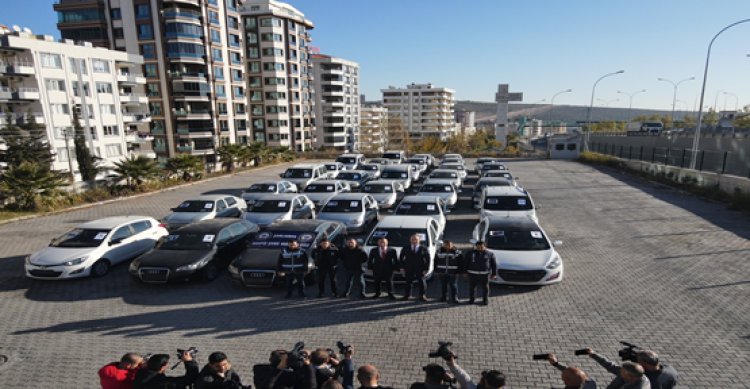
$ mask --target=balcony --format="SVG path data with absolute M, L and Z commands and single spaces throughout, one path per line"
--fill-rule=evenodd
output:
M 150 113 L 146 112 L 139 113 L 131 112 L 123 112 L 123 122 L 128 123 L 137 123 L 135 124 L 143 123 L 147 123 L 151 122 L 151 118 Z
M 40 94 L 38 88 L 18 88 L 17 90 L 13 90 L 11 100 L 24 101 L 34 101 L 40 99 Z
M 12 92 L 10 88 L 8 87 L 0 87 L 0 100 L 8 100 L 12 99 Z
M 197 82 L 206 83 L 208 82 L 207 77 L 205 73 L 197 72 L 184 72 L 174 71 L 169 73 L 169 75 L 172 79 L 173 82 Z
M 177 101 L 210 101 L 211 97 L 210 93 L 199 94 L 195 94 L 184 92 L 183 93 L 177 92 L 173 92 L 173 99 Z
M 127 132 L 125 136 L 126 142 L 131 143 L 144 143 L 149 142 L 154 140 L 154 138 L 151 134 L 147 133 L 131 132 Z
M 45 119 L 43 113 L 37 112 L 29 114 L 25 112 L 20 113 L 11 113 L 11 122 L 14 124 L 28 123 L 32 117 L 37 124 L 45 124 Z M 8 114 L 4 112 L 0 112 L 0 124 L 6 125 L 7 123 L 6 117 L 7 119 Z
M 121 104 L 134 105 L 144 104 L 148 104 L 148 97 L 146 96 L 134 94 L 126 94 L 120 93 L 119 97 Z
M 200 0 L 163 0 L 164 4 L 190 5 L 198 7 L 200 7 Z
M 10 63 L 0 63 L 0 74 L 7 76 L 33 76 L 35 73 L 33 63 L 29 62 L 14 62 Z
M 179 110 L 174 110 L 174 114 L 178 120 L 212 120 L 212 114 L 210 110 L 187 110 L 181 109 Z
M 157 154 L 153 151 L 149 150 L 136 150 L 138 151 L 134 151 L 130 154 L 137 156 L 142 156 L 151 159 L 155 159 L 157 158 Z
M 153 146 L 153 150 L 156 152 L 166 152 L 166 145 L 164 144 L 156 144 L 154 145 Z
M 117 77 L 119 84 L 130 85 L 146 84 L 146 78 L 142 76 L 125 73 L 119 73 Z
M 165 19 L 186 19 L 194 21 L 201 21 L 202 15 L 198 12 L 176 8 L 174 8 L 167 11 L 162 12 Z

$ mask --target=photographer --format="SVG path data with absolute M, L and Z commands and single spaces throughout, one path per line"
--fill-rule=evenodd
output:
M 310 364 L 306 352 L 295 346 L 295 350 L 289 351 L 277 350 L 271 353 L 270 365 L 257 365 L 253 367 L 256 389 L 313 389 L 317 388 L 316 378 L 314 369 Z
M 199 366 L 193 359 L 191 352 L 185 350 L 180 356 L 180 360 L 184 363 L 186 371 L 185 376 L 175 377 L 167 377 L 165 373 L 168 367 L 170 357 L 166 354 L 157 354 L 150 357 L 146 364 L 146 369 L 142 369 L 137 372 L 133 385 L 133 389 L 160 389 L 166 387 L 178 389 L 182 389 L 192 385 L 199 373 Z
M 365 292 L 366 287 L 362 265 L 366 263 L 368 259 L 367 254 L 360 246 L 355 238 L 348 238 L 345 247 L 340 250 L 344 279 L 343 289 L 340 297 L 347 297 L 351 295 L 353 285 L 356 281 L 359 286 L 359 297 L 363 299 L 366 298 Z
M 121 357 L 120 361 L 108 364 L 101 368 L 98 372 L 102 389 L 129 389 L 133 387 L 133 382 L 137 372 L 142 367 L 144 359 L 139 354 L 133 353 L 128 353 Z
M 312 352 L 310 356 L 310 362 L 315 370 L 315 374 L 317 386 L 316 387 L 320 389 L 325 382 L 331 379 L 337 379 L 339 374 L 338 375 L 337 366 L 339 365 L 339 361 L 335 358 L 335 354 L 332 354 L 327 350 L 320 348 Z
M 242 385 L 239 375 L 232 369 L 227 357 L 223 352 L 213 352 L 208 359 L 208 363 L 201 371 L 194 385 L 194 389 L 243 389 L 247 387 Z
M 555 367 L 562 372 L 561 378 L 565 386 L 564 389 L 596 389 L 596 383 L 593 379 L 589 378 L 585 372 L 579 368 L 566 366 L 560 363 L 554 354 L 549 354 L 548 359 L 547 359 L 551 365 Z
M 607 387 L 607 389 L 651 389 L 650 383 L 645 374 L 644 368 L 640 364 L 628 361 L 624 362 L 621 366 L 594 352 L 591 348 L 586 348 L 584 353 L 596 361 L 609 372 L 617 376 Z
M 306 297 L 305 290 L 305 277 L 308 272 L 308 265 L 309 259 L 306 252 L 300 248 L 299 242 L 295 239 L 288 241 L 288 247 L 282 250 L 278 258 L 278 266 L 279 276 L 286 276 L 286 299 L 292 296 L 293 285 L 296 279 L 298 293 L 299 297 Z
M 637 360 L 639 364 L 641 364 L 650 383 L 652 389 L 672 389 L 677 385 L 678 377 L 676 370 L 669 365 L 661 363 L 656 353 L 649 350 L 642 350 L 637 353 Z
M 318 298 L 324 297 L 325 287 L 325 279 L 329 278 L 331 291 L 333 296 L 337 296 L 337 289 L 335 271 L 340 255 L 339 249 L 328 240 L 327 237 L 323 237 L 319 243 L 318 247 L 313 250 L 312 255 L 316 268 L 316 273 L 319 293 L 318 294 Z
M 443 367 L 435 363 L 431 363 L 422 368 L 425 373 L 425 377 L 424 382 L 419 382 L 413 383 L 410 387 L 410 389 L 447 389 L 451 386 L 443 382 L 449 382 L 453 379 L 447 373 Z
M 445 359 L 451 371 L 459 383 L 460 389 L 500 389 L 505 387 L 506 382 L 506 378 L 504 374 L 496 370 L 482 371 L 482 377 L 478 383 L 473 382 L 469 374 L 460 367 L 456 362 L 455 355 L 450 355 Z

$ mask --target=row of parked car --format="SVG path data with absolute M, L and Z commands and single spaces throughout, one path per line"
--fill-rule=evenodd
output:
M 366 251 L 376 246 L 378 238 L 387 237 L 394 249 L 408 245 L 410 235 L 417 234 L 433 256 L 441 244 L 447 221 L 446 215 L 456 206 L 469 171 L 460 154 L 446 154 L 439 162 L 429 154 L 420 154 L 407 158 L 402 151 L 390 151 L 367 161 L 362 154 L 344 154 L 331 163 L 296 164 L 280 175 L 280 180 L 252 184 L 240 196 L 224 195 L 206 195 L 185 200 L 160 222 L 150 217 L 114 217 L 83 224 L 51 242 L 49 247 L 26 257 L 26 275 L 38 279 L 56 279 L 106 275 L 111 266 L 135 258 L 128 267 L 132 276 L 140 281 L 154 283 L 196 278 L 212 280 L 227 266 L 232 277 L 248 286 L 269 286 L 277 282 L 276 262 L 279 250 L 291 239 L 298 240 L 302 248 L 312 250 L 324 236 L 339 246 L 350 233 L 366 234 L 362 242 Z M 485 240 L 498 259 L 498 282 L 512 284 L 546 284 L 562 280 L 562 261 L 539 224 L 532 199 L 500 161 L 489 158 L 479 158 L 474 167 L 477 178 L 472 199 L 473 206 L 479 211 L 480 220 L 473 232 L 472 241 Z

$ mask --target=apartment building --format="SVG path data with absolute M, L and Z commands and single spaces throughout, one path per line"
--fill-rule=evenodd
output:
M 74 132 L 72 126 L 73 111 L 78 112 L 88 146 L 94 155 L 101 157 L 105 168 L 133 153 L 155 157 L 147 144 L 152 140 L 148 132 L 148 125 L 151 119 L 147 111 L 148 100 L 143 92 L 147 81 L 141 74 L 142 56 L 95 47 L 90 42 L 78 43 L 68 40 L 58 42 L 51 36 L 34 35 L 31 31 L 14 26 L 13 30 L 0 29 L 0 124 L 5 125 L 8 117 L 17 124 L 28 122 L 30 116 L 43 127 L 54 156 L 52 170 L 77 173 L 73 140 Z
M 412 139 L 417 140 L 430 136 L 434 136 L 444 139 L 455 134 L 457 128 L 454 118 L 455 91 L 445 88 L 435 87 L 431 84 L 417 84 L 413 83 L 403 88 L 390 87 L 381 90 L 383 98 L 383 106 L 388 109 L 390 119 L 400 121 L 404 132 Z
M 360 115 L 361 115 L 359 134 L 359 143 L 357 148 L 360 152 L 367 153 L 373 153 L 375 154 L 384 152 L 388 143 L 388 133 L 389 129 L 388 110 L 380 105 L 367 105 L 361 107 Z
M 288 4 L 272 0 L 247 0 L 240 9 L 244 31 L 244 45 L 247 58 L 248 88 L 248 100 L 251 122 L 252 140 L 264 142 L 270 146 L 283 146 L 298 151 L 309 151 L 315 142 L 315 101 L 312 83 L 313 76 L 309 45 L 311 41 L 310 31 L 315 27 L 300 11 Z
M 247 104 L 248 88 L 245 68 L 244 41 L 239 10 L 241 0 L 59 0 L 53 7 L 58 14 L 58 27 L 63 38 L 90 41 L 95 45 L 144 56 L 143 71 L 147 81 L 148 107 L 151 115 L 150 132 L 154 138 L 153 149 L 162 163 L 174 155 L 184 153 L 203 156 L 208 164 L 215 162 L 215 150 L 223 144 L 251 142 Z
M 313 84 L 315 92 L 316 143 L 316 147 L 332 148 L 340 151 L 353 150 L 359 150 L 360 118 L 359 66 L 356 62 L 320 54 L 313 54 L 311 58 L 313 66 Z

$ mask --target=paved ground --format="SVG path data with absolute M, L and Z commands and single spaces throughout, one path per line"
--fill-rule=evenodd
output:
M 489 307 L 429 303 L 317 299 L 288 301 L 281 298 L 282 290 L 247 290 L 231 283 L 226 275 L 212 283 L 153 286 L 135 284 L 120 266 L 107 277 L 66 282 L 38 282 L 25 279 L 22 272 L 23 257 L 79 222 L 99 217 L 122 214 L 147 214 L 160 217 L 187 196 L 209 191 L 238 190 L 252 181 L 275 177 L 281 168 L 270 168 L 134 200 L 128 200 L 88 209 L 0 226 L 0 353 L 10 357 L 0 368 L 0 388 L 96 388 L 96 368 L 126 352 L 171 352 L 178 347 L 199 346 L 203 361 L 212 350 L 226 351 L 241 375 L 251 383 L 250 365 L 265 361 L 270 350 L 290 347 L 299 339 L 312 346 L 331 347 L 339 339 L 356 344 L 358 363 L 369 362 L 381 367 L 383 384 L 403 388 L 421 377 L 421 366 L 429 362 L 427 355 L 438 340 L 453 340 L 462 365 L 475 377 L 484 369 L 497 368 L 508 374 L 512 388 L 544 388 L 560 384 L 557 371 L 544 362 L 531 361 L 533 352 L 558 352 L 563 362 L 581 365 L 602 384 L 611 377 L 587 358 L 572 356 L 572 350 L 589 345 L 615 359 L 619 340 L 627 340 L 656 350 L 681 372 L 683 387 L 749 388 L 750 336 L 750 221 L 747 216 L 660 186 L 600 171 L 572 162 L 547 161 L 517 162 L 507 164 L 539 204 L 539 218 L 551 238 L 565 241 L 560 250 L 566 265 L 566 279 L 559 285 L 542 288 L 494 288 Z M 467 191 L 461 209 L 451 215 L 446 237 L 466 241 L 477 217 L 469 209 Z M 432 297 L 437 285 L 430 285 Z

